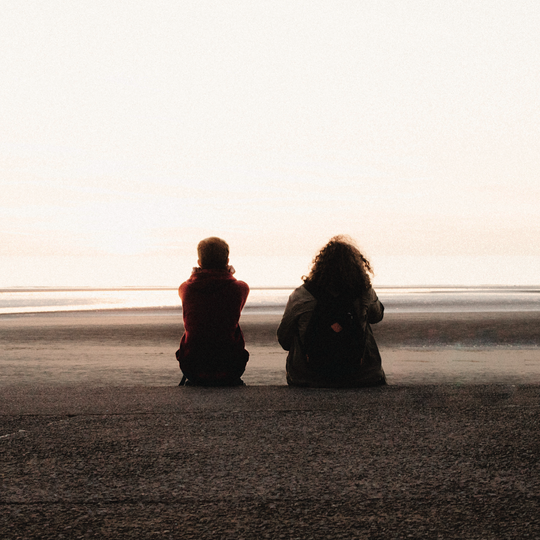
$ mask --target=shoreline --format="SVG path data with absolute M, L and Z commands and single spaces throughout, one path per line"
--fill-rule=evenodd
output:
M 174 313 L 182 311 L 176 287 L 111 287 L 97 288 L 73 287 L 31 288 L 0 288 L 0 317 L 43 314 L 95 313 Z M 388 313 L 396 314 L 437 312 L 444 313 L 518 311 L 540 311 L 540 286 L 427 286 L 377 287 L 377 292 Z M 244 312 L 249 313 L 280 314 L 284 311 L 289 295 L 296 287 L 252 287 Z

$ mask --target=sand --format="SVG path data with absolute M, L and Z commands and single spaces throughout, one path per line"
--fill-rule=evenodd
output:
M 250 386 L 237 388 L 89 386 L 9 387 L 0 391 L 0 535 L 1 539 L 34 538 L 166 538 L 247 540 L 261 538 L 298 540 L 420 538 L 495 540 L 540 538 L 540 473 L 538 429 L 538 385 L 403 385 L 351 390 L 289 388 L 284 386 Z
M 169 311 L 91 312 L 5 316 L 0 317 L 0 335 L 1 359 L 0 386 L 85 384 L 93 386 L 113 385 L 118 386 L 170 386 L 178 383 L 180 375 L 174 353 L 182 333 L 181 314 Z M 507 313 L 423 314 L 387 314 L 384 321 L 373 328 L 381 350 L 383 365 L 390 384 L 540 383 L 540 351 L 539 344 L 540 314 L 536 312 L 511 312 Z M 246 313 L 241 322 L 250 358 L 243 380 L 249 385 L 284 385 L 286 352 L 281 349 L 274 335 L 280 319 L 280 314 Z
M 223 539 L 279 538 L 312 539 L 386 538 L 505 539 L 540 538 L 538 410 L 540 353 L 534 343 L 539 314 L 496 314 L 412 316 L 404 314 L 389 317 L 375 328 L 390 386 L 350 390 L 286 388 L 284 355 L 274 337 L 279 316 L 247 314 L 242 321 L 251 358 L 244 378 L 249 386 L 237 388 L 176 387 L 179 376 L 174 354 L 181 332 L 178 314 L 141 312 L 0 317 L 1 372 L 0 377 L 0 538 L 158 538 Z

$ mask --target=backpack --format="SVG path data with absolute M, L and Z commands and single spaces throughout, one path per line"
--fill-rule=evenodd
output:
M 366 341 L 366 335 L 360 323 L 359 317 L 354 306 L 354 300 L 349 297 L 340 296 L 333 298 L 317 298 L 317 303 L 307 327 L 303 342 L 303 351 L 305 355 L 308 368 L 312 371 L 328 379 L 336 380 L 346 378 L 358 371 L 362 363 Z

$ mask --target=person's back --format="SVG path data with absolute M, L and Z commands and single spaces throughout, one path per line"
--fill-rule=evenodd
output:
M 199 260 L 199 268 L 195 268 L 190 278 L 179 287 L 179 294 L 182 302 L 184 330 L 179 349 L 176 355 L 183 373 L 191 384 L 208 385 L 242 385 L 241 377 L 249 357 L 239 323 L 240 315 L 249 293 L 249 288 L 247 284 L 234 278 L 232 267 L 228 266 L 228 245 L 221 239 L 213 237 L 201 241 L 198 246 Z
M 316 256 L 310 275 L 304 279 L 304 283 L 291 294 L 277 332 L 279 342 L 289 353 L 287 357 L 287 383 L 294 386 L 329 387 L 354 387 L 380 385 L 386 382 L 379 351 L 370 326 L 383 318 L 384 308 L 371 286 L 368 274 L 371 270 L 370 264 L 351 242 L 343 237 L 334 237 Z M 332 336 L 323 343 L 329 333 L 336 333 Z M 327 323 L 329 331 L 320 326 Z M 350 347 L 346 352 L 343 347 Z

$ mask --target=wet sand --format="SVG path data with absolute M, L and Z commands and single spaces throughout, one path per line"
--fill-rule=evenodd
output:
M 0 386 L 87 384 L 93 386 L 113 385 L 118 386 L 168 386 L 178 384 L 180 373 L 174 355 L 182 333 L 181 314 L 169 311 L 130 311 L 0 316 L 0 337 L 1 359 Z M 373 327 L 383 358 L 383 365 L 390 384 L 499 383 L 540 383 L 540 312 L 508 312 L 504 313 L 477 313 L 387 314 L 383 322 Z M 284 385 L 286 352 L 280 348 L 275 336 L 280 314 L 245 313 L 241 322 L 250 356 L 244 379 L 248 385 Z

